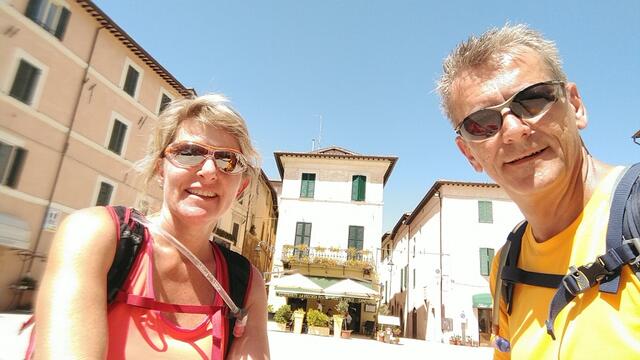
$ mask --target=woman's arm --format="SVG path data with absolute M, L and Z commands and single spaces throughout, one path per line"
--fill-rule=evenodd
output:
M 235 338 L 227 357 L 230 359 L 270 359 L 269 346 L 267 334 L 267 296 L 264 281 L 260 271 L 256 268 L 252 266 L 251 273 L 251 285 L 247 300 L 248 319 L 243 337 Z
M 96 207 L 81 210 L 70 215 L 63 221 L 52 242 L 42 283 L 38 292 L 36 307 L 36 339 L 35 356 L 39 359 L 102 359 L 106 357 L 108 337 L 107 320 L 106 275 L 113 261 L 116 247 L 116 227 L 106 208 Z

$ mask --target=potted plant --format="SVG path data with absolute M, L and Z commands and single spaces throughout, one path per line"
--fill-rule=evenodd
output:
M 292 313 L 290 305 L 286 304 L 284 304 L 276 311 L 273 317 L 274 321 L 278 324 L 278 329 L 282 331 L 286 331 L 287 329 L 287 324 L 290 320 L 292 316 Z
M 311 309 L 307 313 L 308 334 L 325 336 L 329 336 L 330 329 L 329 326 L 329 317 L 321 311 L 315 309 Z
M 300 334 L 302 333 L 302 329 L 303 321 L 305 314 L 305 310 L 301 308 L 297 308 L 293 313 L 294 329 L 294 333 Z

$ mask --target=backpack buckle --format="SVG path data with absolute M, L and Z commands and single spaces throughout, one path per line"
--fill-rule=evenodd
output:
M 640 262 L 640 238 L 631 238 L 633 239 L 623 240 L 622 244 L 629 244 L 635 249 L 638 254 L 635 259 L 632 262 L 628 263 L 632 266 L 638 265 Z
M 600 257 L 597 257 L 595 262 L 577 267 L 573 266 L 570 267 L 570 272 L 562 278 L 562 282 L 566 290 L 574 296 L 576 296 L 581 293 L 590 288 L 596 283 L 602 280 L 606 276 L 611 274 L 612 272 L 608 271 L 605 266 Z

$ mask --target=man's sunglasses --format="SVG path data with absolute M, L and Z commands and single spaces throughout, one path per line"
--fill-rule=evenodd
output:
M 170 144 L 164 151 L 164 155 L 173 165 L 183 168 L 188 168 L 200 166 L 208 159 L 212 159 L 217 170 L 221 171 L 227 174 L 238 174 L 244 172 L 248 167 L 248 163 L 244 155 L 237 151 L 232 149 L 216 147 L 198 143 L 184 141 Z
M 498 133 L 502 126 L 503 122 L 503 116 L 501 112 L 504 108 L 509 108 L 511 113 L 523 120 L 533 123 L 543 116 L 564 93 L 564 83 L 561 81 L 547 81 L 531 85 L 518 92 L 503 103 L 498 105 L 482 109 L 469 115 L 455 128 L 455 132 L 466 140 L 475 141 L 479 141 L 487 139 Z

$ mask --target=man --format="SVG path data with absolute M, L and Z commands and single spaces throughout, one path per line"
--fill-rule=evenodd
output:
M 587 112 L 576 85 L 566 79 L 555 44 L 524 25 L 507 26 L 490 30 L 479 37 L 472 37 L 458 46 L 444 61 L 444 72 L 438 84 L 444 110 L 458 135 L 454 142 L 476 171 L 484 171 L 499 184 L 518 206 L 528 222 L 522 241 L 517 267 L 533 272 L 565 275 L 570 266 L 590 263 L 607 249 L 605 238 L 612 190 L 624 168 L 611 166 L 593 158 L 583 144 L 579 131 L 587 126 Z M 640 282 L 629 266 L 624 266 L 621 271 L 619 292 L 612 294 L 598 291 L 598 286 L 588 289 L 570 302 L 555 319 L 555 340 L 547 334 L 545 323 L 556 289 L 522 284 L 515 284 L 510 313 L 504 302 L 500 302 L 499 336 L 510 342 L 510 352 L 496 350 L 494 358 L 559 359 L 636 359 L 640 353 Z M 499 267 L 494 260 L 491 284 Z

